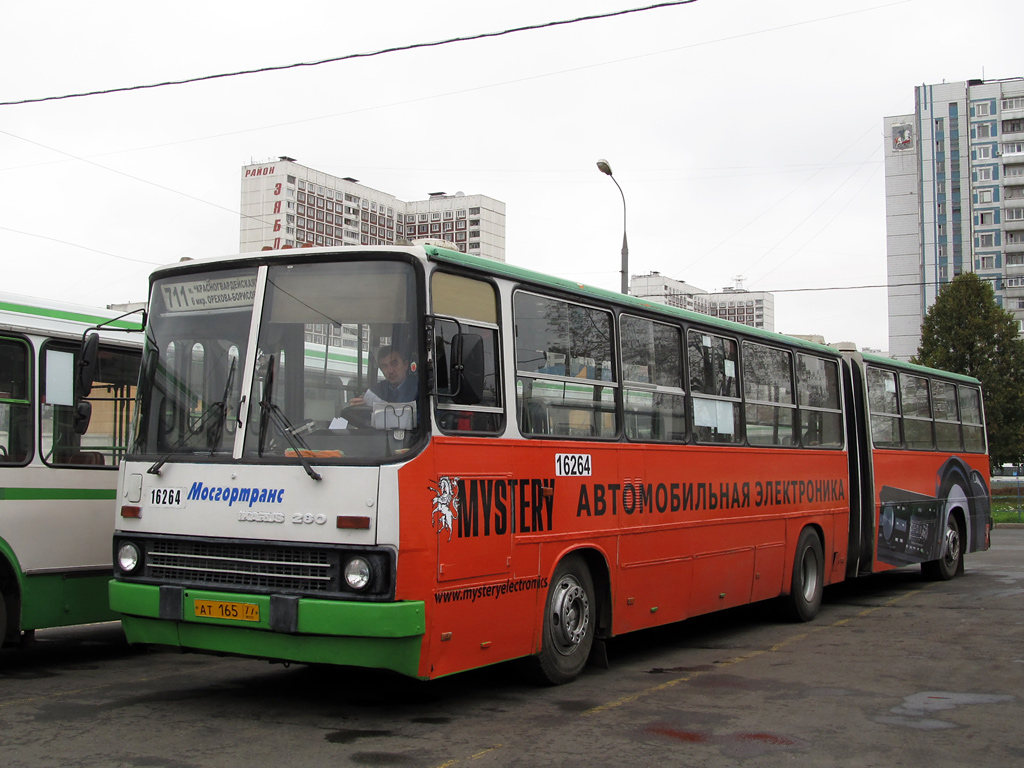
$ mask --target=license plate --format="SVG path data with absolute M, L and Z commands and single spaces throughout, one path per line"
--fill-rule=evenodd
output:
M 194 613 L 196 617 L 208 618 L 227 619 L 251 622 L 258 622 L 260 618 L 259 604 L 195 599 L 194 604 Z

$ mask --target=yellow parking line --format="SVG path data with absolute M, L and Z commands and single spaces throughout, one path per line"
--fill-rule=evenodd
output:
M 581 714 L 588 716 L 614 709 L 696 678 L 724 667 L 741 663 L 768 653 L 776 652 L 815 633 L 842 626 L 855 619 L 863 618 L 880 609 L 890 607 L 902 600 L 920 593 L 925 588 L 913 590 L 893 598 L 883 604 L 863 610 L 853 616 L 838 620 L 830 624 L 817 626 L 806 631 L 795 634 L 768 648 L 756 650 L 740 656 L 718 663 L 714 669 L 694 671 L 686 675 L 587 710 Z

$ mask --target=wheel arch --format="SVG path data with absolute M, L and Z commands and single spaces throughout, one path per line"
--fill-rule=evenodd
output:
M 0 645 L 3 641 L 15 638 L 20 631 L 22 586 L 20 577 L 21 571 L 14 554 L 4 540 L 0 538 L 0 595 L 3 599 L 6 607 L 6 627 L 0 627 Z

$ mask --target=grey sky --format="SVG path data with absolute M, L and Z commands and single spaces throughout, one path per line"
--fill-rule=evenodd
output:
M 717 291 L 741 275 L 748 289 L 776 290 L 776 329 L 887 348 L 885 289 L 782 292 L 791 289 L 880 285 L 886 282 L 882 116 L 912 112 L 915 83 L 1022 76 L 1017 3 L 1007 0 L 968 6 L 948 0 L 852 0 L 812 1 L 699 0 L 693 4 L 497 38 L 301 69 L 161 89 L 0 108 L 0 235 L 7 291 L 97 305 L 144 298 L 149 268 L 179 259 L 237 252 L 240 166 L 286 154 L 306 165 L 414 200 L 438 190 L 488 194 L 507 203 L 507 257 L 509 262 L 617 290 L 622 219 L 620 194 L 594 164 L 608 158 L 627 197 L 631 273 L 659 272 Z M 641 6 L 637 0 L 476 2 L 181 2 L 170 4 L 59 1 L 5 7 L 5 37 L 0 102 L 312 60 Z

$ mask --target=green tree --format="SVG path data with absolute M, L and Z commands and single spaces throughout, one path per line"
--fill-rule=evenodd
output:
M 912 362 L 948 371 L 972 376 L 980 380 L 983 386 L 990 459 L 993 467 L 1005 463 L 1020 462 L 1024 456 L 1024 341 L 1018 337 L 1018 325 L 1013 315 L 998 305 L 991 283 L 972 272 L 965 272 L 943 287 L 922 323 L 921 344 Z

